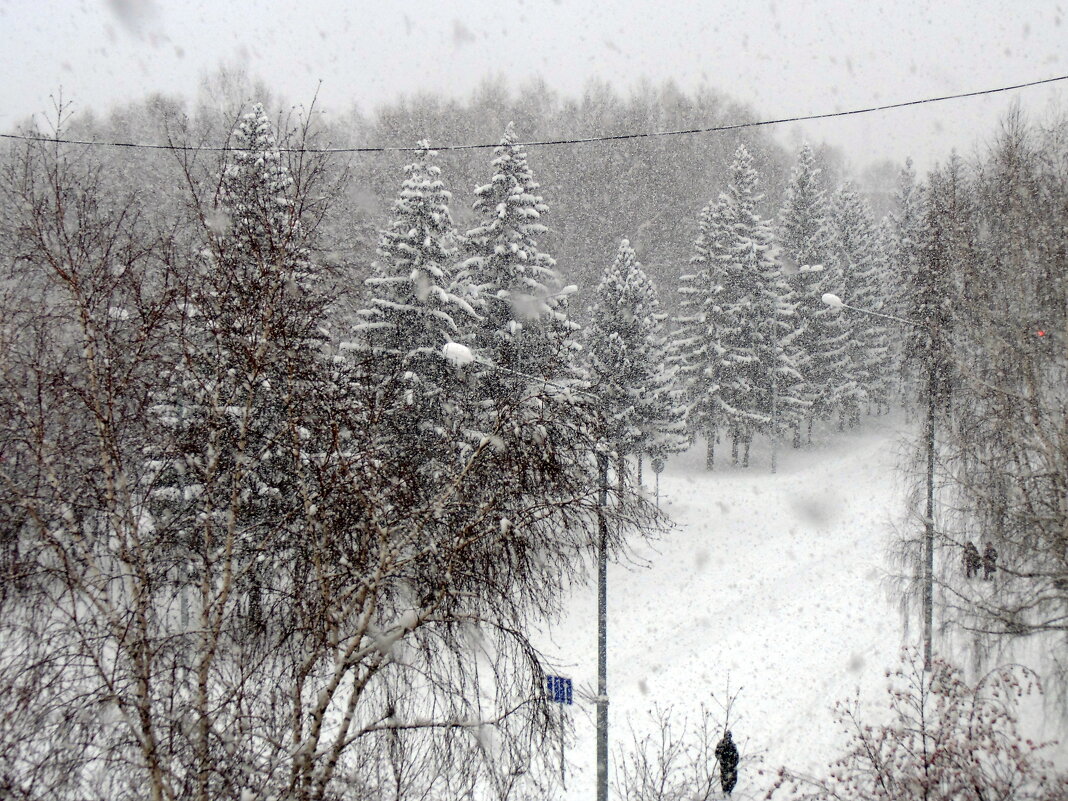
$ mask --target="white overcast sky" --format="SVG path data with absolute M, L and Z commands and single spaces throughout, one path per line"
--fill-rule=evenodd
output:
M 156 91 L 193 96 L 202 75 L 222 63 L 241 64 L 291 102 L 308 102 L 321 79 L 320 107 L 341 111 L 355 103 L 365 110 L 400 93 L 430 91 L 465 97 L 487 74 L 502 74 L 512 86 L 538 75 L 563 93 L 577 93 L 592 76 L 610 80 L 622 90 L 643 77 L 657 81 L 673 78 L 684 90 L 705 83 L 753 105 L 762 119 L 825 112 L 1015 84 L 1068 73 L 1068 12 L 1065 2 L 972 0 L 779 0 L 463 0 L 302 0 L 0 0 L 0 70 L 0 131 L 51 107 L 50 95 L 62 88 L 64 98 L 97 110 Z M 924 169 L 956 147 L 967 155 L 978 139 L 989 135 L 1014 96 L 1033 114 L 1068 98 L 1068 81 L 1012 93 L 802 125 L 801 136 L 841 146 L 855 168 L 875 159 L 913 156 Z M 778 127 L 784 142 L 797 136 L 793 126 Z

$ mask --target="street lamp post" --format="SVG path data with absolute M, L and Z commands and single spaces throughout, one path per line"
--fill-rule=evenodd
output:
M 608 801 L 608 703 L 607 678 L 607 563 L 608 529 L 606 515 L 608 493 L 609 461 L 607 443 L 602 442 L 597 448 L 596 457 L 600 483 L 597 507 L 598 546 L 598 692 L 596 699 L 597 733 L 596 737 L 597 765 L 597 801 Z M 441 354 L 445 360 L 459 368 L 475 363 L 550 386 L 569 389 L 552 381 L 523 373 L 517 370 L 492 364 L 461 343 L 449 342 L 441 348 Z M 587 396 L 596 401 L 598 397 L 583 390 L 571 389 L 576 392 Z M 574 286 L 569 286 L 562 291 L 567 294 L 574 290 Z M 658 483 L 660 470 L 656 470 Z
M 845 308 L 871 316 L 889 319 L 902 324 L 925 329 L 930 339 L 932 356 L 928 361 L 928 371 L 926 392 L 928 409 L 925 424 L 926 454 L 926 492 L 923 587 L 922 605 L 924 634 L 924 670 L 930 672 L 932 668 L 934 535 L 935 431 L 936 403 L 935 385 L 936 377 L 933 355 L 935 334 L 932 326 L 906 319 L 845 304 L 837 295 L 827 293 L 822 296 L 822 301 L 832 308 Z
M 607 452 L 599 451 L 597 457 L 601 485 L 599 489 L 598 510 L 598 688 L 596 703 L 597 741 L 596 745 L 597 767 L 597 801 L 607 801 L 608 795 L 608 707 L 607 674 L 607 522 L 605 518 L 605 508 L 607 504 L 608 456 Z

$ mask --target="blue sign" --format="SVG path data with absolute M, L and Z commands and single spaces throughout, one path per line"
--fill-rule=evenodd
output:
M 572 680 L 568 678 L 558 676 L 546 675 L 547 689 L 551 701 L 561 704 L 573 705 L 573 695 Z

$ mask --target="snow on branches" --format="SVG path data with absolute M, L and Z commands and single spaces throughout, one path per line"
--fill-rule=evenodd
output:
M 766 799 L 787 797 L 800 801 L 823 801 L 827 799 L 865 799 L 872 801 L 897 801 L 901 799 L 927 799 L 931 801 L 1057 801 L 1068 794 L 1068 776 L 1056 774 L 1044 754 L 1053 743 L 1036 743 L 1019 732 L 1017 710 L 1018 700 L 1040 690 L 1034 673 L 1016 665 L 996 669 L 970 684 L 960 670 L 945 660 L 935 659 L 930 672 L 925 672 L 916 651 L 906 648 L 899 668 L 888 673 L 888 720 L 880 725 L 862 720 L 858 702 L 836 704 L 836 722 L 850 734 L 845 753 L 830 763 L 825 777 L 803 776 L 784 767 Z

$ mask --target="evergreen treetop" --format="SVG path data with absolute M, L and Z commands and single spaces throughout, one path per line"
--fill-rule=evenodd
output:
M 463 271 L 475 294 L 474 306 L 481 318 L 475 343 L 492 362 L 504 368 L 546 377 L 571 371 L 567 340 L 576 327 L 567 320 L 567 302 L 551 256 L 540 249 L 538 239 L 549 231 L 541 220 L 548 211 L 513 127 L 510 123 L 500 143 L 495 149 L 490 183 L 476 187 L 473 208 L 480 221 L 466 233 Z

